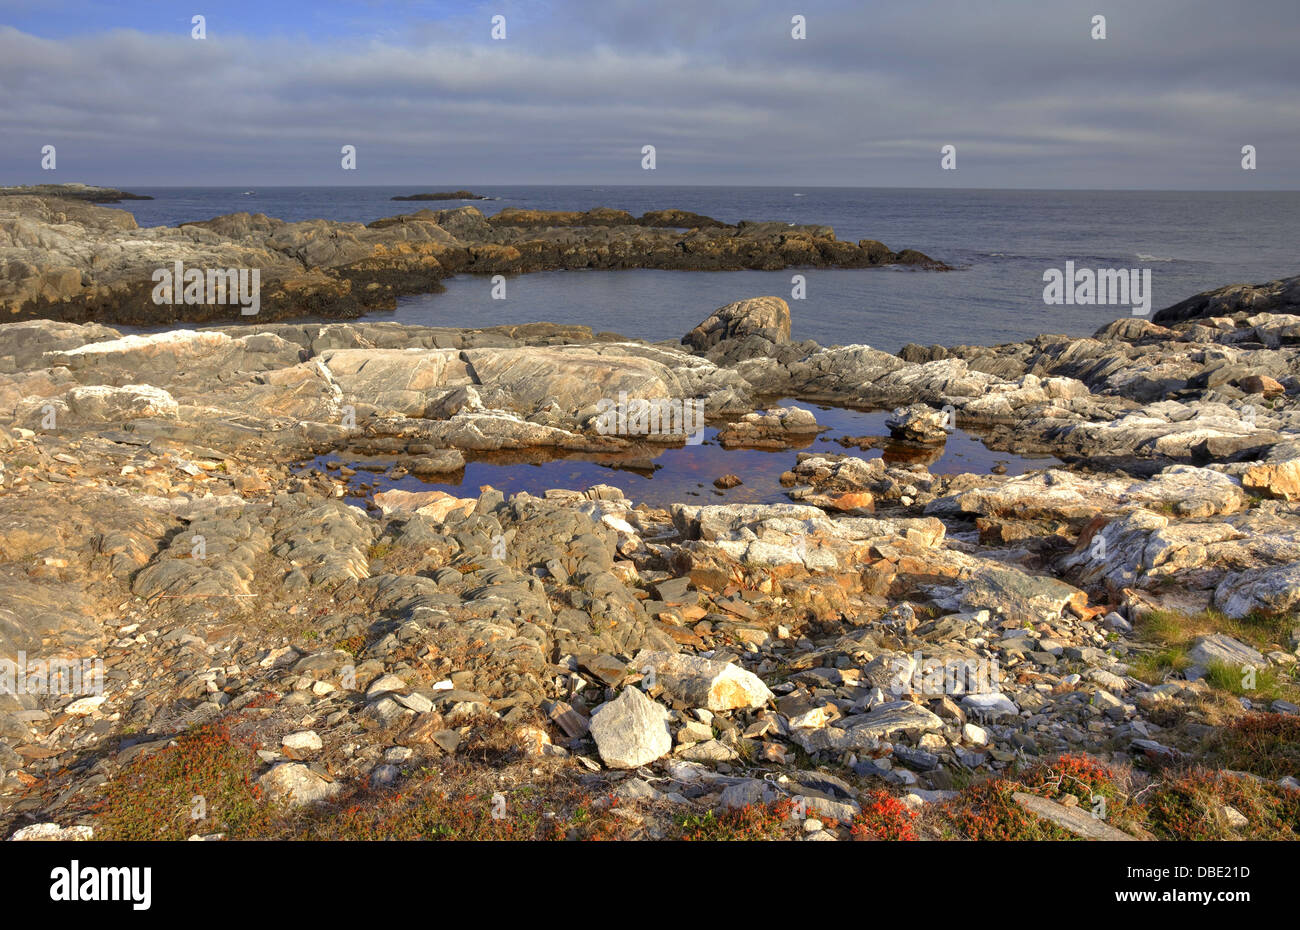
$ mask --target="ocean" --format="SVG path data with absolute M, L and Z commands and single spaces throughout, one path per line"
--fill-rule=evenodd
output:
M 447 292 L 403 298 L 395 310 L 368 317 L 423 325 L 484 326 L 540 321 L 572 323 L 652 341 L 675 340 L 724 303 L 748 297 L 777 294 L 791 303 L 793 339 L 813 339 L 823 345 L 864 343 L 893 353 L 907 343 L 992 345 L 1049 333 L 1083 336 L 1132 311 L 1129 306 L 1045 305 L 1043 273 L 1071 261 L 1079 268 L 1150 269 L 1153 312 L 1201 291 L 1233 283 L 1256 283 L 1300 273 L 1300 192 L 1195 192 L 627 186 L 475 186 L 457 183 L 425 186 L 229 188 L 129 188 L 155 200 L 122 202 L 142 226 L 173 225 L 238 211 L 259 212 L 290 221 L 318 218 L 364 223 L 395 214 L 457 206 L 460 202 L 394 202 L 390 197 L 427 191 L 468 189 L 493 199 L 472 203 L 488 216 L 506 207 L 548 210 L 584 210 L 603 205 L 639 213 L 677 207 L 732 222 L 748 219 L 831 225 L 841 240 L 878 239 L 894 250 L 913 247 L 956 268 L 943 273 L 891 268 L 853 270 L 801 269 L 704 273 L 650 270 L 545 272 L 509 278 L 504 299 L 494 299 L 489 279 L 465 275 L 446 280 Z M 794 274 L 806 277 L 806 298 L 791 300 Z

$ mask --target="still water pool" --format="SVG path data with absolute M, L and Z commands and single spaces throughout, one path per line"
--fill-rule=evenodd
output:
M 465 468 L 458 474 L 428 481 L 408 474 L 395 478 L 390 471 L 401 459 L 360 459 L 343 454 L 331 454 L 314 459 L 311 466 L 323 468 L 327 462 L 337 462 L 359 469 L 349 480 L 356 493 L 350 500 L 361 505 L 368 493 L 361 485 L 372 485 L 374 490 L 401 489 L 415 491 L 441 490 L 456 496 L 477 496 L 480 486 L 489 485 L 509 495 L 522 491 L 539 496 L 549 489 L 585 490 L 598 483 L 618 487 L 631 500 L 657 506 L 696 500 L 701 503 L 776 503 L 789 501 L 779 480 L 782 473 L 794 467 L 799 451 L 850 454 L 867 459 L 883 457 L 888 461 L 918 461 L 916 448 L 886 441 L 872 448 L 845 447 L 835 440 L 844 437 L 888 437 L 887 410 L 864 411 L 806 403 L 787 398 L 776 402 L 781 406 L 797 405 L 813 411 L 825 431 L 798 448 L 782 450 L 724 449 L 718 441 L 716 428 L 706 428 L 703 444 L 667 448 L 653 456 L 576 454 L 557 456 L 541 451 L 468 456 Z M 1017 455 L 989 450 L 975 434 L 955 429 L 944 446 L 920 458 L 934 474 L 987 473 L 997 465 L 1013 476 L 1059 464 L 1053 457 Z M 713 487 L 713 481 L 726 473 L 738 476 L 743 484 L 725 491 Z

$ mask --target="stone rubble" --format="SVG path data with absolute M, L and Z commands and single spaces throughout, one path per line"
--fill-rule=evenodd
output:
M 1153 684 L 1134 674 L 1151 649 L 1133 630 L 1146 612 L 1218 610 L 1229 618 L 1294 610 L 1300 596 L 1299 430 L 1300 326 L 1292 316 L 1246 312 L 1160 324 L 1121 320 L 1086 341 L 1047 336 L 1016 346 L 877 350 L 790 343 L 785 302 L 770 297 L 722 308 L 678 346 L 600 340 L 578 326 L 451 330 L 382 323 L 272 324 L 127 337 L 105 326 L 36 320 L 0 326 L 0 654 L 101 657 L 103 694 L 0 694 L 0 829 L 17 839 L 82 829 L 102 785 L 191 726 L 238 717 L 258 742 L 264 796 L 292 806 L 321 806 L 353 784 L 398 789 L 419 766 L 451 758 L 479 728 L 504 726 L 525 756 L 582 771 L 630 803 L 704 809 L 805 798 L 807 840 L 843 839 L 868 787 L 884 785 L 916 806 L 941 803 L 971 776 L 1013 772 L 1022 761 L 1076 751 L 1134 763 L 1191 752 L 1215 729 L 1203 711 L 1217 664 L 1294 675 L 1300 640 L 1262 651 L 1221 632 L 1200 637 L 1187 655 L 1193 666 Z M 856 405 L 907 405 L 890 427 L 917 441 L 935 440 L 938 408 L 950 406 L 963 429 L 982 422 L 993 446 L 1051 452 L 1067 464 L 1019 476 L 933 474 L 923 465 L 804 452 L 791 473 L 790 503 L 645 506 L 606 486 L 519 494 L 386 490 L 355 506 L 347 474 L 301 464 L 315 456 L 423 458 L 440 474 L 483 452 L 541 448 L 580 453 L 637 450 L 637 440 L 592 431 L 595 402 L 622 391 L 647 397 L 697 397 L 737 435 L 783 443 L 818 427 L 797 408 L 753 413 L 755 398 L 798 395 Z M 1244 414 L 1255 374 L 1282 385 L 1272 404 Z M 1069 829 L 1083 829 L 1076 812 L 1034 810 Z

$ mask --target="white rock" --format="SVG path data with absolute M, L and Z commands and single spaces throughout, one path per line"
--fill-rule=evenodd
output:
M 1095 706 L 1099 707 L 1105 712 L 1110 715 L 1122 715 L 1124 708 L 1123 701 L 1106 691 L 1099 689 L 1092 694 L 1091 703 Z
M 328 781 L 302 763 L 289 762 L 276 765 L 258 780 L 258 784 L 269 799 L 295 806 L 300 806 L 324 800 L 342 791 L 340 783 Z
M 429 699 L 418 693 L 414 693 L 407 695 L 394 695 L 394 700 L 403 706 L 419 713 L 426 713 L 432 710 L 434 705 Z
M 611 768 L 636 768 L 667 755 L 672 749 L 672 738 L 668 724 L 671 713 L 634 687 L 624 689 L 616 698 L 597 707 L 590 718 L 590 731 L 603 761 Z
M 375 680 L 367 689 L 366 696 L 369 700 L 383 693 L 405 691 L 407 686 L 404 680 L 397 675 L 387 674 Z
M 21 828 L 10 837 L 10 841 L 84 841 L 93 839 L 93 828 L 89 826 L 78 825 L 62 827 L 56 823 L 38 823 Z
M 1003 694 L 999 693 L 965 695 L 961 702 L 963 708 L 979 716 L 987 718 L 996 718 L 1002 716 L 1014 716 L 1019 714 L 1019 710 L 1015 704 Z
M 1124 678 L 1103 669 L 1090 669 L 1086 675 L 1089 679 L 1109 691 L 1125 691 L 1128 687 L 1128 683 Z
M 1123 633 L 1128 633 L 1132 632 L 1132 625 L 1124 618 L 1116 612 L 1109 612 L 1103 619 L 1103 623 L 1106 628 Z
M 282 738 L 282 747 L 298 752 L 307 752 L 318 751 L 323 748 L 323 742 L 317 733 L 313 730 L 304 730 L 288 734 Z
M 74 716 L 88 716 L 96 712 L 107 699 L 107 695 L 95 695 L 77 699 L 70 703 L 64 708 L 64 712 Z
M 1229 826 L 1235 830 L 1239 830 L 1249 826 L 1249 820 L 1239 811 L 1231 806 L 1225 805 L 1222 809 Z
M 673 653 L 644 651 L 636 656 L 633 664 L 637 670 L 643 672 L 648 668 L 653 669 L 656 684 L 674 698 L 695 707 L 702 707 L 714 712 L 736 709 L 755 709 L 763 706 L 775 696 L 756 675 L 730 663 Z
M 916 788 L 911 788 L 904 799 L 919 806 L 929 803 L 939 803 L 953 799 L 959 796 L 959 792 L 950 790 L 931 790 Z

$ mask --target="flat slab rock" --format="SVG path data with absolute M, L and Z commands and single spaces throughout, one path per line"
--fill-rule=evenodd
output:
M 1019 714 L 1019 708 L 1008 698 L 1003 694 L 994 692 L 981 694 L 970 694 L 963 697 L 961 704 L 964 709 L 986 719 L 994 719 L 1004 716 L 1014 716 Z
M 1207 666 L 1213 662 L 1222 663 L 1234 668 L 1245 667 L 1261 668 L 1268 664 L 1263 655 L 1251 647 L 1223 634 L 1212 634 L 1198 639 L 1189 651 L 1187 657 L 1196 665 Z
M 943 723 L 942 719 L 921 705 L 908 701 L 894 701 L 878 705 L 865 715 L 846 718 L 845 727 L 858 733 L 880 738 L 908 729 L 915 729 L 929 732 L 942 729 Z
M 1033 814 L 1049 821 L 1077 836 L 1087 839 L 1109 841 L 1136 841 L 1137 838 L 1107 824 L 1103 821 L 1082 810 L 1068 807 L 1048 799 L 1022 792 L 1014 792 L 1012 798 L 1023 808 Z

